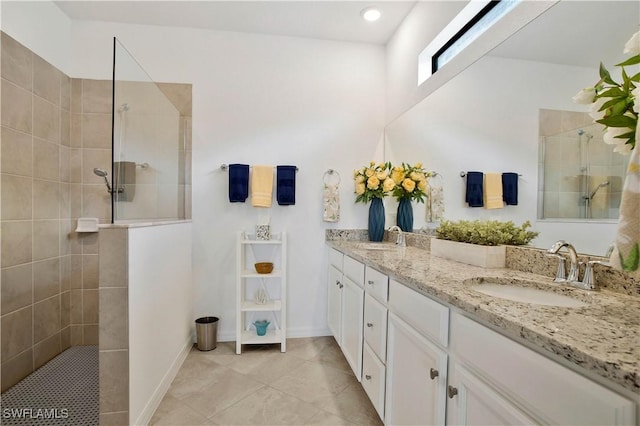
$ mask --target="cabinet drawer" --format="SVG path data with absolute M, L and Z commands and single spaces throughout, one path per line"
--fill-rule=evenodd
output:
M 425 296 L 394 280 L 390 280 L 389 300 L 388 305 L 390 311 L 394 313 L 408 323 L 422 334 L 445 348 L 448 344 L 448 330 L 449 308 Z
M 365 294 L 364 323 L 364 339 L 375 353 L 381 361 L 385 362 L 386 358 L 387 314 L 387 309 L 368 294 Z
M 363 286 L 364 282 L 364 272 L 365 266 L 360 262 L 351 258 L 348 256 L 344 256 L 343 263 L 343 271 L 344 275 L 351 279 L 355 283 L 361 287 Z
M 363 367 L 362 384 L 364 389 L 381 419 L 384 419 L 385 393 L 385 367 L 376 356 L 368 345 L 365 342 L 364 346 L 363 357 Z
M 365 270 L 365 288 L 366 292 L 371 294 L 379 301 L 386 304 L 388 297 L 388 276 L 378 271 L 367 266 Z
M 470 319 L 454 313 L 451 318 L 451 352 L 487 381 L 534 414 L 545 424 L 616 425 L 631 425 L 636 424 L 634 404 L 625 398 L 532 350 Z
M 344 270 L 343 269 L 343 254 L 337 250 L 330 248 L 329 251 L 329 264 L 332 265 L 340 271 Z

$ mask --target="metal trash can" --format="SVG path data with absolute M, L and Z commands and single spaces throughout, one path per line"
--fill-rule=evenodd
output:
M 208 351 L 216 348 L 217 340 L 217 329 L 219 318 L 217 317 L 204 317 L 196 319 L 197 348 L 202 351 Z

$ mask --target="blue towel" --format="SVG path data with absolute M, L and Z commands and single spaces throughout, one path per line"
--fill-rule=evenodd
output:
M 249 193 L 249 165 L 243 164 L 230 164 L 228 172 L 229 174 L 229 202 L 245 202 Z
M 284 166 L 277 166 L 277 175 L 276 179 L 277 195 L 277 201 L 279 205 L 295 205 L 295 194 L 296 172 L 296 166 L 291 166 L 288 165 Z
M 510 173 L 503 173 L 502 176 L 503 198 L 504 202 L 508 205 L 518 205 L 518 174 L 509 172 Z
M 470 207 L 484 207 L 483 198 L 483 182 L 484 176 L 482 172 L 470 171 L 466 173 L 466 196 L 465 200 Z

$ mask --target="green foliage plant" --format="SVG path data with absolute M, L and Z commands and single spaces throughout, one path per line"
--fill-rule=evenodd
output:
M 493 220 L 481 220 L 469 221 L 465 220 L 455 221 L 443 220 L 440 224 L 436 231 L 437 238 L 441 239 L 480 245 L 494 246 L 499 245 L 526 245 L 540 233 L 529 230 L 531 224 L 528 220 L 518 227 L 511 221 L 504 222 Z

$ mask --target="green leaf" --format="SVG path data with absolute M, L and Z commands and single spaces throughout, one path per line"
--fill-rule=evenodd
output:
M 626 99 L 623 99 L 612 107 L 610 115 L 613 116 L 619 115 L 623 113 L 627 110 L 627 103 Z
M 620 258 L 620 262 L 624 271 L 635 271 L 639 269 L 640 263 L 640 248 L 637 241 L 632 248 L 627 259 L 623 259 L 622 255 L 623 254 L 619 253 Z
M 627 133 L 613 137 L 615 138 L 624 139 L 628 139 L 634 136 L 635 134 L 635 130 L 634 130 Z
M 640 72 L 630 77 L 630 80 L 636 82 L 640 82 Z
M 618 85 L 611 77 L 610 73 L 609 72 L 604 66 L 602 62 L 601 61 L 599 71 L 601 79 L 605 82 L 614 85 Z
M 597 95 L 598 98 L 604 97 L 608 97 L 612 98 L 617 97 L 624 97 L 628 94 L 627 93 L 618 87 L 613 87 Z
M 635 128 L 636 123 L 636 119 L 627 116 L 621 115 L 617 115 L 615 116 L 610 116 L 596 121 L 596 122 L 604 125 L 610 127 L 625 127 L 630 129 Z
M 616 98 L 612 98 L 612 99 L 604 103 L 600 109 L 598 110 L 600 111 L 604 111 L 622 101 L 620 100 L 625 98 L 617 97 Z
M 640 64 L 640 55 L 636 55 L 618 64 L 615 65 L 618 66 L 628 66 L 633 65 Z

